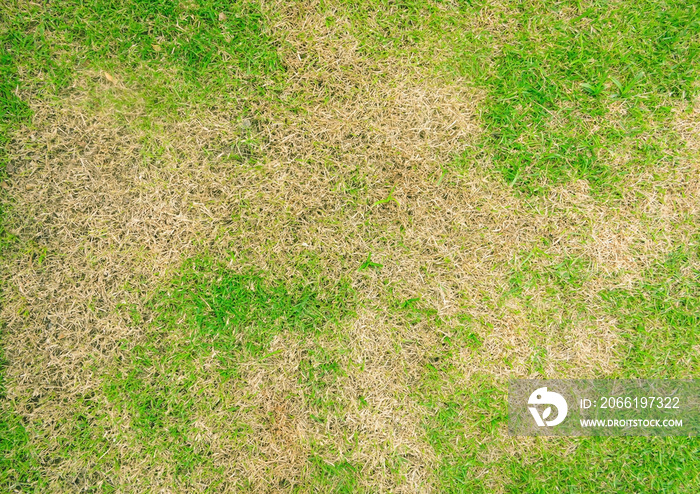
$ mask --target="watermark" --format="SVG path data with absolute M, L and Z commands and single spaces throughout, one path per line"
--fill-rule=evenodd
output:
M 547 435 L 552 436 L 635 436 L 668 435 L 696 436 L 700 431 L 700 380 L 621 380 L 601 379 L 579 380 L 533 380 L 519 379 L 509 381 L 508 411 L 509 415 L 509 434 L 519 436 Z

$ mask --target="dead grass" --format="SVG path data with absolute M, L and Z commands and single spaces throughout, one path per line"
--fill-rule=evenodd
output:
M 251 126 L 258 147 L 242 144 L 248 131 L 239 125 L 239 114 L 201 113 L 180 123 L 157 122 L 157 130 L 145 131 L 132 124 L 146 115 L 116 113 L 111 100 L 131 97 L 126 89 L 86 76 L 57 107 L 35 102 L 33 124 L 14 136 L 11 151 L 15 164 L 9 194 L 13 201 L 12 230 L 29 248 L 3 269 L 9 288 L 1 314 L 7 324 L 8 396 L 18 412 L 45 440 L 39 455 L 54 490 L 71 490 L 64 478 L 90 469 L 92 459 L 76 458 L 49 467 L 60 438 L 70 435 L 70 420 L 66 413 L 80 398 L 91 394 L 104 403 L 100 369 L 108 368 L 126 351 L 119 343 L 141 340 L 150 320 L 134 325 L 121 305 L 132 305 L 143 312 L 142 295 L 153 291 L 183 260 L 204 250 L 223 259 L 230 250 L 240 259 L 280 276 L 294 276 L 300 256 L 313 252 L 328 277 L 350 275 L 366 306 L 347 330 L 348 352 L 341 361 L 347 372 L 330 390 L 347 408 L 343 419 L 320 424 L 310 419 L 296 377 L 304 347 L 314 343 L 283 336 L 272 344 L 281 354 L 245 369 L 246 389 L 234 388 L 227 400 L 245 407 L 235 418 L 252 428 L 246 450 L 230 434 L 231 416 L 204 413 L 196 421 L 199 434 L 211 444 L 214 464 L 225 470 L 231 491 L 245 478 L 256 492 L 277 492 L 309 483 L 308 461 L 314 443 L 327 445 L 329 463 L 347 455 L 361 469 L 363 486 L 378 492 L 431 492 L 436 459 L 421 430 L 422 412 L 411 391 L 422 378 L 427 355 L 445 336 L 426 323 L 408 326 L 386 309 L 388 286 L 397 300 L 419 297 L 446 319 L 464 311 L 475 318 L 484 345 L 477 353 L 464 348 L 453 361 L 463 376 L 454 386 L 469 386 L 472 374 L 488 373 L 500 380 L 528 375 L 532 325 L 518 299 L 496 304 L 508 283 L 508 262 L 547 238 L 552 258 L 579 256 L 591 260 L 595 274 L 579 297 L 594 304 L 596 292 L 616 273 L 625 273 L 613 282 L 626 286 L 674 243 L 689 237 L 698 211 L 697 161 L 689 161 L 652 190 L 641 191 L 631 184 L 622 201 L 609 205 L 592 199 L 585 181 L 559 188 L 543 199 L 521 200 L 482 161 L 459 173 L 444 165 L 476 141 L 479 131 L 478 106 L 483 96 L 463 81 L 440 80 L 428 69 L 396 58 L 370 63 L 358 54 L 358 44 L 342 15 L 331 29 L 311 3 L 304 10 L 283 6 L 275 29 L 290 32 L 285 60 L 290 82 L 279 102 L 257 101 Z M 595 315 L 576 319 L 561 340 L 554 337 L 559 327 L 540 328 L 553 339 L 543 342 L 549 356 L 543 374 L 557 375 L 565 362 L 569 378 L 615 370 L 615 322 Z M 117 444 L 123 467 L 115 481 L 137 490 L 175 488 L 167 467 L 152 468 Z M 697 111 L 678 125 L 696 151 Z M 385 467 L 394 453 L 407 460 L 400 480 Z M 242 148 L 260 161 L 226 161 L 225 156 Z M 370 253 L 382 270 L 355 271 Z M 98 112 L 86 109 L 90 99 L 107 93 Z M 352 449 L 344 441 L 352 436 L 360 446 Z M 398 202 L 375 204 L 391 194 Z M 505 437 L 492 454 L 508 448 Z M 331 350 L 340 343 L 332 338 L 324 342 Z M 495 473 L 494 492 L 502 487 Z M 192 475 L 206 481 L 206 471 Z M 359 395 L 369 404 L 360 408 Z

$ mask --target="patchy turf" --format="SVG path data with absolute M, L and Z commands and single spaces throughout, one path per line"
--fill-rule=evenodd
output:
M 678 144 L 678 138 L 667 130 L 673 105 L 680 101 L 692 99 L 697 87 L 698 34 L 700 30 L 697 7 L 693 2 L 651 2 L 630 5 L 602 2 L 505 2 L 497 4 L 477 3 L 471 6 L 473 14 L 497 18 L 489 28 L 463 33 L 457 48 L 464 58 L 457 58 L 456 70 L 468 75 L 488 92 L 488 103 L 483 114 L 485 131 L 482 146 L 508 183 L 528 193 L 538 193 L 555 184 L 584 178 L 597 194 L 616 193 L 622 178 L 673 160 L 673 150 Z
M 2 145 L 2 340 L 5 358 L 0 416 L 0 486 L 11 492 L 113 492 L 542 492 L 697 491 L 698 442 L 692 438 L 525 439 L 506 436 L 506 389 L 508 377 L 698 377 L 698 222 L 700 211 L 697 7 L 689 2 L 644 2 L 644 10 L 618 2 L 420 2 L 47 2 L 3 2 L 0 24 L 0 105 Z

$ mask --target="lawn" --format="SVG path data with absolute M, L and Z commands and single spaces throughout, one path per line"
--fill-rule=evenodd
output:
M 700 4 L 691 0 L 590 1 L 370 0 L 293 1 L 155 0 L 0 0 L 0 491 L 7 492 L 593 493 L 700 493 L 700 440 L 696 437 L 538 438 L 508 436 L 507 394 L 509 378 L 700 378 Z

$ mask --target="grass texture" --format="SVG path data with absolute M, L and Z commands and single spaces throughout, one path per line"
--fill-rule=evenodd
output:
M 598 1 L 229 1 L 75 0 L 36 2 L 0 0 L 0 322 L 0 489 L 9 492 L 568 492 L 697 492 L 700 484 L 700 444 L 696 438 L 514 438 L 507 434 L 508 378 L 697 378 L 700 322 L 700 111 L 698 105 L 700 11 L 689 0 Z

